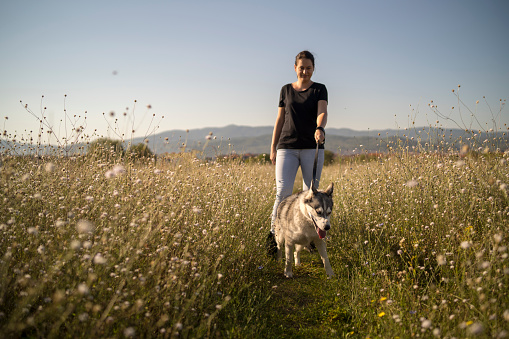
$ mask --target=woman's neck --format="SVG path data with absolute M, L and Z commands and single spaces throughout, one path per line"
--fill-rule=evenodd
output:
M 309 80 L 304 80 L 298 79 L 297 81 L 292 84 L 294 89 L 299 90 L 304 90 L 309 88 L 313 83 L 313 81 Z

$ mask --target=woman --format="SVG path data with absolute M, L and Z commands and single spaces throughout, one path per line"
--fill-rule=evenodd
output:
M 277 192 L 272 214 L 271 231 L 268 238 L 273 240 L 274 226 L 278 205 L 282 200 L 292 194 L 297 171 L 300 165 L 303 178 L 303 190 L 311 189 L 311 185 L 316 143 L 320 143 L 316 176 L 314 187 L 318 188 L 319 181 L 323 165 L 324 153 L 325 128 L 327 120 L 327 113 L 328 95 L 325 85 L 311 81 L 311 78 L 315 67 L 314 56 L 308 51 L 302 51 L 296 57 L 294 66 L 298 81 L 283 86 L 281 90 L 277 117 L 273 132 L 270 156 L 272 163 L 276 165 L 276 178 Z

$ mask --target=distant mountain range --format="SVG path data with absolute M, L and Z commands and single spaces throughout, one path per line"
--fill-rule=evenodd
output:
M 335 153 L 344 155 L 361 153 L 386 152 L 390 146 L 395 149 L 402 147 L 408 147 L 411 152 L 419 144 L 427 149 L 440 147 L 445 150 L 450 147 L 459 148 L 462 143 L 468 143 L 475 147 L 482 147 L 489 146 L 493 149 L 498 148 L 504 150 L 509 148 L 509 138 L 500 132 L 496 134 L 492 132 L 467 131 L 459 129 L 444 129 L 432 127 L 421 127 L 409 129 L 391 129 L 358 131 L 346 128 L 326 128 L 326 139 L 325 148 Z M 125 141 L 126 149 L 129 143 L 135 144 L 148 141 L 150 149 L 156 154 L 171 153 L 177 153 L 183 151 L 193 151 L 203 152 L 204 156 L 212 157 L 234 153 L 239 154 L 260 154 L 269 153 L 273 129 L 273 126 L 261 126 L 257 127 L 232 125 L 221 127 L 213 127 L 185 130 L 171 130 L 159 133 L 142 138 L 140 137 Z M 20 150 L 24 154 L 34 153 L 34 146 L 15 143 L 0 139 L 0 152 L 7 148 Z M 74 145 L 73 149 L 77 150 L 82 146 L 82 151 L 86 151 L 86 145 Z M 45 146 L 48 151 L 54 152 L 54 147 Z M 488 143 L 483 140 L 488 139 Z
M 230 125 L 222 127 L 215 127 L 187 130 L 172 130 L 163 132 L 144 138 L 133 138 L 134 144 L 148 140 L 150 148 L 158 154 L 169 152 L 180 152 L 184 143 L 187 150 L 203 151 L 209 156 L 232 153 L 243 154 L 258 154 L 269 153 L 273 130 L 273 126 L 263 126 L 255 127 L 247 126 Z M 352 154 L 362 152 L 386 152 L 389 147 L 409 147 L 416 146 L 419 140 L 424 147 L 425 144 L 444 147 L 450 146 L 459 147 L 460 142 L 471 142 L 473 134 L 480 145 L 482 137 L 487 137 L 487 134 L 476 131 L 467 131 L 459 129 L 444 129 L 431 127 L 409 129 L 391 129 L 358 131 L 346 128 L 326 128 L 326 139 L 325 148 L 335 153 L 342 154 Z M 500 133 L 499 137 L 504 137 L 503 146 L 496 146 L 504 149 L 508 147 L 508 138 Z M 489 139 L 493 139 L 493 132 Z M 212 137 L 209 141 L 208 136 Z

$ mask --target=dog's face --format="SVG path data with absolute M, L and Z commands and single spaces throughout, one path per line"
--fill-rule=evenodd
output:
M 312 186 L 304 201 L 306 205 L 306 210 L 309 216 L 312 220 L 320 239 L 322 239 L 326 236 L 326 232 L 330 229 L 330 217 L 333 207 L 333 201 L 332 197 L 333 189 L 333 183 L 331 183 L 325 191 L 318 191 Z

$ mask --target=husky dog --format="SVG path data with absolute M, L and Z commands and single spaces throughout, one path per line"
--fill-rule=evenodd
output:
M 286 262 L 284 275 L 289 278 L 293 277 L 292 264 L 294 257 L 293 251 L 295 250 L 295 266 L 300 265 L 300 251 L 304 248 L 310 248 L 310 242 L 314 243 L 322 259 L 327 275 L 330 277 L 334 275 L 327 255 L 326 246 L 324 239 L 328 230 L 330 229 L 330 215 L 332 211 L 333 205 L 332 195 L 333 191 L 333 183 L 331 183 L 325 191 L 319 191 L 312 185 L 310 190 L 294 194 L 283 200 L 278 207 L 275 225 L 275 234 L 277 246 L 277 259 L 281 260 L 281 249 L 284 243 L 285 249 Z

